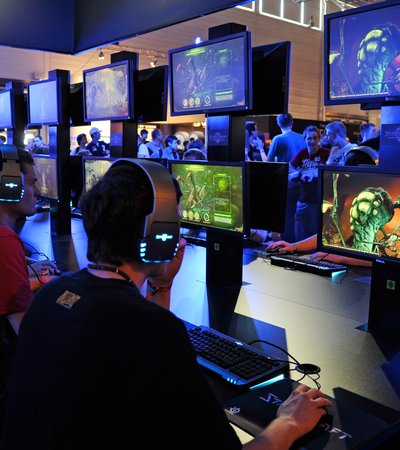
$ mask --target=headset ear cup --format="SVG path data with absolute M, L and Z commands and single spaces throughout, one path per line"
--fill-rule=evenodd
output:
M 7 202 L 19 202 L 23 195 L 23 176 L 18 155 L 18 151 L 15 146 L 5 144 L 0 146 L 1 165 L 0 180 L 0 201 Z
M 171 175 L 166 168 L 157 162 L 134 159 L 117 159 L 112 166 L 123 164 L 129 164 L 134 165 L 145 173 L 153 190 L 153 208 L 151 213 L 146 216 L 142 224 L 140 224 L 140 234 L 138 238 L 138 245 L 136 252 L 139 260 L 146 263 L 160 263 L 172 260 L 178 250 L 180 234 L 180 216 L 178 212 L 176 188 Z

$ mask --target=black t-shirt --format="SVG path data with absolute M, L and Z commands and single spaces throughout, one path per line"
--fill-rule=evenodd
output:
M 8 407 L 2 443 L 2 450 L 69 450 L 158 449 L 163 448 L 186 449 L 214 448 L 241 449 L 241 443 L 228 421 L 198 364 L 183 323 L 170 312 L 144 299 L 134 285 L 122 280 L 98 278 L 82 270 L 72 274 L 65 274 L 45 286 L 39 291 L 21 324 L 14 370 L 8 396 Z
M 109 150 L 109 146 L 106 142 L 102 141 L 98 141 L 97 144 L 92 141 L 90 143 L 86 145 L 86 149 L 90 150 L 93 156 L 102 157 L 107 156 L 110 154 L 105 150 Z

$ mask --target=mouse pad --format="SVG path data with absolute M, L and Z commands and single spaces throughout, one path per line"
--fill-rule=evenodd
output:
M 389 430 L 391 425 L 382 417 L 376 416 L 343 398 L 337 399 L 327 396 L 334 404 L 328 408 L 328 414 L 322 417 L 319 423 L 312 431 L 295 442 L 291 449 L 306 449 L 315 450 L 319 449 L 336 450 L 371 448 L 371 444 L 377 444 L 383 442 L 386 437 L 390 435 Z M 255 389 L 225 401 L 223 406 L 226 414 L 230 421 L 251 435 L 256 435 L 274 419 L 279 406 L 300 383 L 289 379 L 284 379 L 269 385 Z

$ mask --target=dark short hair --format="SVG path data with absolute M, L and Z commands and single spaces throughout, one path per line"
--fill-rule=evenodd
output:
M 203 141 L 200 139 L 198 139 L 191 142 L 189 142 L 187 149 L 194 149 L 205 150 L 205 147 Z
M 80 145 L 81 142 L 84 137 L 86 137 L 86 134 L 84 133 L 82 133 L 78 135 L 76 139 L 79 145 Z
M 28 152 L 23 149 L 18 148 L 17 150 L 19 159 L 20 161 L 21 172 L 25 174 L 26 172 L 27 174 L 26 166 L 29 165 L 35 165 L 34 160 L 30 152 Z
M 291 114 L 290 113 L 287 113 L 283 114 L 279 114 L 276 119 L 277 123 L 280 128 L 286 128 L 293 125 L 293 118 Z
M 127 262 L 138 260 L 137 255 L 138 241 L 141 236 L 143 223 L 146 216 L 153 211 L 153 188 L 148 177 L 142 169 L 133 164 L 126 163 L 111 167 L 101 179 L 87 192 L 80 198 L 79 207 L 82 213 L 83 223 L 88 239 L 87 257 L 90 261 L 101 262 L 117 265 Z M 179 196 L 177 191 L 177 201 Z
M 245 128 L 250 134 L 257 129 L 257 125 L 256 122 L 252 121 L 247 121 L 245 124 Z
M 140 136 L 143 136 L 143 134 L 147 134 L 148 136 L 148 130 L 146 129 L 142 129 L 140 132 Z
M 303 132 L 303 137 L 306 138 L 306 136 L 308 133 L 312 133 L 314 132 L 318 134 L 319 137 L 320 135 L 320 131 L 317 126 L 313 125 L 310 125 L 306 127 Z
M 165 143 L 167 147 L 168 146 L 174 141 L 177 141 L 178 143 L 178 138 L 176 136 L 172 135 L 168 135 L 165 139 Z
M 206 156 L 202 150 L 194 148 L 192 148 L 183 153 L 182 160 L 196 159 L 194 160 L 207 160 Z

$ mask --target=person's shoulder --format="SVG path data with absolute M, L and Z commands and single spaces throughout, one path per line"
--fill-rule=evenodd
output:
M 0 224 L 0 236 L 3 237 L 10 237 L 17 238 L 18 240 L 20 239 L 17 233 L 8 226 L 6 225 Z

